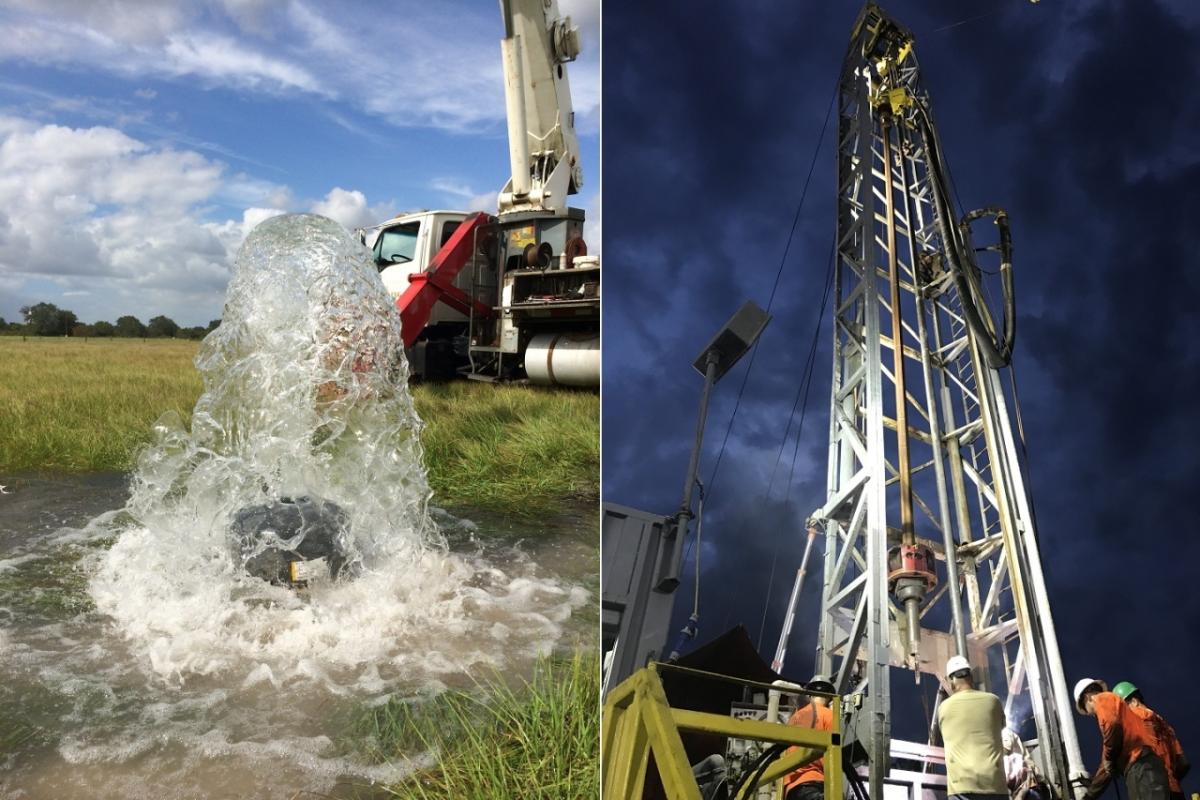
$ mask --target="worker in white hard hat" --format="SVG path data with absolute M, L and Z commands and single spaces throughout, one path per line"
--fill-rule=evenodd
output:
M 1130 800 L 1169 800 L 1168 778 L 1163 762 L 1155 753 L 1154 735 L 1148 724 L 1134 713 L 1119 696 L 1108 690 L 1107 684 L 1098 679 L 1084 678 L 1077 682 L 1073 693 L 1078 713 L 1096 717 L 1102 737 L 1102 754 L 1100 767 L 1096 770 L 1083 800 L 1093 800 L 1103 793 L 1114 776 L 1114 771 L 1124 776 Z
M 937 723 L 944 743 L 947 772 L 947 794 L 950 799 L 975 800 L 990 798 L 1008 800 L 1009 792 L 1004 768 L 1002 734 L 1006 722 L 1002 703 L 995 695 L 976 689 L 970 665 L 965 657 L 956 655 L 947 662 L 945 671 L 951 693 L 937 708 Z

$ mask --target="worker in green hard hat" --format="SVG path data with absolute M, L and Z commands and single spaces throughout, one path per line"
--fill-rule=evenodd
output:
M 1108 688 L 1102 680 L 1084 677 L 1076 683 L 1073 695 L 1078 713 L 1095 717 L 1102 737 L 1101 764 L 1092 776 L 1082 800 L 1098 800 L 1114 777 L 1123 776 L 1130 800 L 1169 800 L 1169 788 L 1165 765 L 1154 749 L 1154 735 L 1149 724 L 1136 715 L 1131 708 Z
M 1147 706 L 1140 690 L 1130 682 L 1122 681 L 1113 687 L 1113 693 L 1125 701 L 1134 714 L 1149 724 L 1155 739 L 1155 751 L 1166 767 L 1170 792 L 1172 800 L 1180 800 L 1184 797 L 1180 783 L 1190 769 L 1190 764 L 1182 749 L 1175 731 L 1162 717 Z

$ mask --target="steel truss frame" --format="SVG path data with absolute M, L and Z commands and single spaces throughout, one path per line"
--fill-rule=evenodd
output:
M 703 800 L 680 732 L 700 733 L 723 739 L 741 739 L 760 742 L 766 745 L 782 744 L 791 746 L 736 794 L 735 800 L 749 800 L 759 795 L 758 789 L 776 783 L 771 796 L 782 795 L 780 780 L 799 767 L 821 758 L 824 762 L 823 788 L 825 800 L 840 800 L 844 797 L 841 755 L 840 697 L 829 697 L 834 729 L 825 731 L 774 722 L 738 718 L 670 706 L 659 672 L 668 671 L 685 674 L 696 680 L 739 684 L 745 689 L 774 690 L 773 685 L 655 662 L 633 674 L 610 692 L 603 706 L 601 741 L 601 770 L 604 800 L 640 800 L 644 797 L 650 754 L 654 754 L 657 773 L 667 797 L 673 800 Z
M 1084 773 L 1027 494 L 1010 417 L 1016 401 L 1007 395 L 999 372 L 988 366 L 964 313 L 939 230 L 928 146 L 917 120 L 918 107 L 929 108 L 910 34 L 872 3 L 865 8 L 852 35 L 839 88 L 837 249 L 827 503 L 812 516 L 825 532 L 822 604 L 816 666 L 843 694 L 862 693 L 862 705 L 846 736 L 864 746 L 869 758 L 870 796 L 879 799 L 897 751 L 909 761 L 931 748 L 891 741 L 892 668 L 901 667 L 940 676 L 949 655 L 966 654 L 986 687 L 1004 699 L 1012 724 L 1028 701 L 1036 728 L 1036 753 L 1042 772 L 1063 798 L 1071 796 L 1070 779 Z M 913 622 L 919 636 L 910 637 L 905 611 L 889 591 L 888 550 L 902 541 L 928 546 L 935 555 L 938 584 L 923 600 Z M 940 752 L 925 756 L 926 766 L 938 763 Z

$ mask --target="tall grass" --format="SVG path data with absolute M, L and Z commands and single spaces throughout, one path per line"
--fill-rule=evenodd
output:
M 599 661 L 595 653 L 579 651 L 569 658 L 541 660 L 531 680 L 514 689 L 495 675 L 472 691 L 452 690 L 422 704 L 394 700 L 365 712 L 351 733 L 356 739 L 369 743 L 369 753 L 380 761 L 406 759 L 431 750 L 436 765 L 418 770 L 386 790 L 393 796 L 405 800 L 441 800 L 445 798 L 548 800 L 573 800 L 599 797 Z
M 416 386 L 415 395 L 418 413 L 428 425 L 422 436 L 431 485 L 440 504 L 466 504 L 531 515 L 545 512 L 567 497 L 595 500 L 599 491 L 599 397 L 593 393 L 518 386 L 501 387 L 468 382 Z
M 137 449 L 151 440 L 151 425 L 164 411 L 175 410 L 187 422 L 202 386 L 192 362 L 198 343 L 172 340 L 76 339 L 0 337 L 0 473 L 36 470 L 85 471 L 123 471 L 132 468 Z M 422 437 L 435 502 L 448 506 L 465 505 L 524 515 L 541 514 L 572 498 L 598 498 L 599 466 L 599 399 L 594 393 L 460 382 L 414 387 L 417 410 L 427 425 Z
M 188 421 L 202 384 L 192 362 L 198 346 L 195 342 L 170 340 L 78 339 L 0 337 L 0 470 L 15 472 L 34 469 L 72 471 L 124 470 L 130 468 L 135 450 L 151 440 L 151 425 L 162 413 L 173 409 Z

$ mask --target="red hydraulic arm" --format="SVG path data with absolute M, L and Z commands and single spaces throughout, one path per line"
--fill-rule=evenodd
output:
M 463 314 L 470 314 L 473 308 L 475 317 L 486 318 L 493 314 L 491 307 L 472 298 L 453 284 L 456 277 L 472 256 L 478 230 L 493 220 L 488 214 L 480 212 L 468 217 L 454 232 L 448 240 L 435 255 L 426 271 L 409 276 L 410 285 L 396 302 L 402 321 L 402 336 L 405 347 L 412 347 L 425 326 L 436 303 L 440 300 Z

